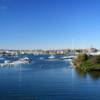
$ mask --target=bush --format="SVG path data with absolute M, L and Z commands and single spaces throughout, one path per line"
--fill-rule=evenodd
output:
M 81 61 L 86 61 L 88 58 L 87 54 L 79 54 L 77 57 L 77 61 L 78 59 L 81 63 Z
M 100 56 L 94 56 L 90 58 L 89 61 L 93 64 L 100 64 Z
M 89 57 L 85 54 L 79 54 L 75 60 L 74 61 L 75 66 L 76 64 L 76 68 L 78 68 L 84 71 L 96 70 L 100 70 L 100 56 L 95 56 Z

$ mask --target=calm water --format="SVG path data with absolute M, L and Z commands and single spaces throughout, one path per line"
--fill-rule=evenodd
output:
M 34 62 L 30 63 L 31 64 L 12 66 L 13 67 L 6 67 L 0 68 L 0 100 L 90 100 L 100 100 L 100 74 L 99 72 L 85 73 L 72 69 L 68 61 L 56 61 L 38 60 L 34 60 Z

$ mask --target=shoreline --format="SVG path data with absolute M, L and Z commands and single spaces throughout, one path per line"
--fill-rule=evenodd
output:
M 76 68 L 76 67 L 71 59 L 69 62 L 71 66 L 71 68 Z

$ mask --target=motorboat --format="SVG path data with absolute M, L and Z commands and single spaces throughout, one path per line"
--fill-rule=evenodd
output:
M 52 59 L 56 58 L 55 57 L 54 55 L 51 55 L 47 58 Z
M 27 57 L 22 58 L 27 61 L 31 60 Z
M 32 62 L 32 59 L 27 57 L 23 57 L 25 58 L 20 58 L 19 61 L 23 63 L 27 63 Z
M 7 64 L 12 62 L 9 60 L 5 60 L 4 63 Z
M 61 58 L 66 59 L 68 58 L 68 56 L 64 56 Z

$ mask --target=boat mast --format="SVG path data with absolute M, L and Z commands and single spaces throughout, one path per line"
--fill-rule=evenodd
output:
M 74 45 L 74 41 L 72 39 L 72 55 L 75 55 L 75 50 Z

